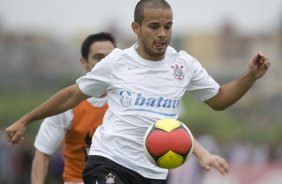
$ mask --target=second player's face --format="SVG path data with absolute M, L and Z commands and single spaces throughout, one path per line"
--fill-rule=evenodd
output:
M 171 9 L 155 8 L 145 8 L 144 11 L 144 19 L 141 25 L 140 24 L 139 45 L 140 53 L 138 53 L 146 59 L 153 60 L 159 60 L 163 58 L 167 47 L 169 44 L 171 39 L 172 29 L 172 23 L 173 17 Z
M 100 61 L 106 56 L 115 48 L 111 41 L 98 41 L 94 43 L 90 46 L 90 50 L 89 53 L 85 67 L 87 71 L 91 71 L 92 68 Z

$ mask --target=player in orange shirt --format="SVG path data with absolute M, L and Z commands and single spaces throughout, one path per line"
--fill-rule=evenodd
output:
M 36 137 L 34 145 L 36 149 L 32 165 L 32 184 L 43 184 L 47 174 L 48 166 L 50 155 L 52 155 L 62 142 L 64 138 L 64 171 L 63 176 L 65 184 L 82 184 L 82 171 L 85 167 L 88 151 L 91 144 L 91 138 L 96 129 L 102 122 L 104 114 L 108 106 L 106 97 L 96 98 L 92 97 L 84 101 L 74 108 L 58 115 L 47 118 L 44 120 Z M 116 46 L 114 37 L 108 33 L 99 33 L 97 34 L 89 35 L 84 41 L 81 47 L 81 54 L 82 56 L 80 60 L 82 67 L 88 72 L 101 60 L 113 50 Z

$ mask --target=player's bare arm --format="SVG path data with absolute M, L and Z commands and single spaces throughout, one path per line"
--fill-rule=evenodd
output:
M 202 168 L 203 168 L 207 171 L 208 171 L 212 168 L 214 168 L 218 170 L 222 175 L 228 174 L 229 170 L 229 166 L 227 161 L 223 158 L 217 155 L 212 154 L 203 147 L 194 139 L 194 149 L 193 153 L 197 158 Z
M 23 140 L 23 134 L 25 130 L 25 127 L 31 122 L 61 113 L 74 107 L 80 103 L 82 101 L 88 98 L 88 96 L 83 93 L 82 93 L 77 84 L 74 84 L 60 91 L 53 96 L 42 104 L 33 110 L 22 117 L 17 121 L 7 128 L 5 129 L 8 139 L 9 142 L 13 144 L 17 144 L 20 140 Z
M 48 172 L 48 168 L 50 157 L 50 155 L 48 155 L 36 149 L 34 158 L 33 159 L 32 165 L 31 180 L 31 184 L 44 184 L 45 180 L 46 177 Z
M 237 101 L 250 89 L 257 79 L 261 78 L 266 72 L 270 66 L 271 63 L 269 61 L 262 53 L 258 52 L 253 58 L 249 64 L 248 70 L 242 77 L 237 80 L 231 82 L 221 86 L 217 95 L 210 99 L 206 101 L 205 101 L 209 106 L 215 110 L 223 110 L 233 104 Z

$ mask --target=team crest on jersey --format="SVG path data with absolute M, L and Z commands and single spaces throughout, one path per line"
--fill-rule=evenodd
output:
M 182 80 L 184 78 L 184 74 L 183 69 L 184 67 L 182 63 L 178 62 L 175 62 L 171 64 L 170 67 L 171 67 L 173 71 L 172 74 L 174 78 L 178 80 Z
M 116 176 L 114 174 L 110 173 L 105 177 L 106 179 L 106 184 L 115 184 L 115 178 Z

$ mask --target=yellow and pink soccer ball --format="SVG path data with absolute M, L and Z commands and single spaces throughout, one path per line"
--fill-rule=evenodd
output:
M 147 157 L 153 164 L 159 167 L 168 169 L 172 169 L 180 166 L 186 162 L 191 156 L 193 151 L 193 137 L 190 131 L 187 126 L 183 123 L 177 120 L 173 119 L 163 119 L 156 122 L 151 126 L 147 130 L 144 137 L 144 150 Z

